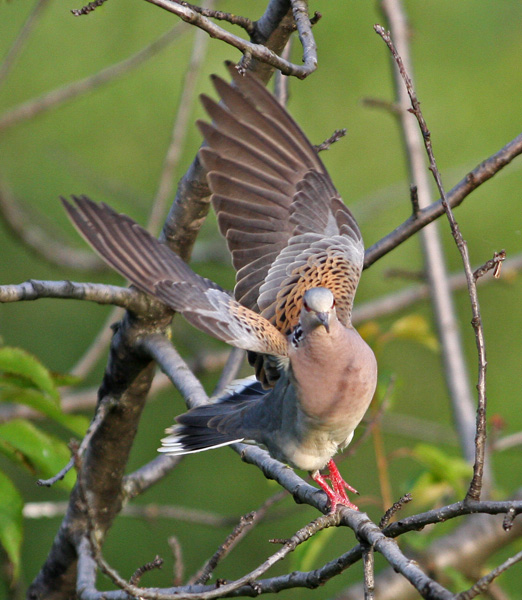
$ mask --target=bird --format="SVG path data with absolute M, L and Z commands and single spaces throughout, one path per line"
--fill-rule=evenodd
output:
M 62 198 L 66 211 L 79 232 L 101 257 L 139 289 L 163 302 L 197 328 L 233 346 L 246 350 L 255 375 L 234 382 L 210 403 L 192 408 L 177 418 L 158 451 L 174 455 L 198 452 L 243 441 L 264 447 L 272 457 L 294 468 L 307 471 L 327 496 L 329 509 L 333 514 L 339 505 L 358 510 L 345 492 L 358 493 L 342 477 L 332 457 L 349 444 L 375 393 L 378 366 L 373 352 L 350 322 L 354 297 L 363 268 L 364 246 L 358 223 L 339 195 L 317 151 L 288 112 L 252 73 L 240 74 L 232 63 L 226 64 L 232 82 L 215 75 L 210 77 L 221 102 L 201 94 L 200 99 L 211 121 L 196 122 L 206 142 L 198 153 L 205 170 L 219 229 L 226 239 L 237 275 L 233 295 L 212 281 L 196 274 L 178 255 L 127 216 L 83 196 L 72 196 L 72 203 Z

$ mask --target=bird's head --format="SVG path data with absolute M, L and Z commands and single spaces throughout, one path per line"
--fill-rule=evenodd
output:
M 303 297 L 303 304 L 301 314 L 301 324 L 304 330 L 312 330 L 322 325 L 329 334 L 331 321 L 335 313 L 335 299 L 333 293 L 328 288 L 320 287 L 315 287 L 306 291 Z

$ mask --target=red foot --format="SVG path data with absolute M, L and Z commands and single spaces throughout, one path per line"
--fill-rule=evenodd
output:
M 358 494 L 357 490 L 352 487 L 343 479 L 336 466 L 332 458 L 328 463 L 329 474 L 323 477 L 318 471 L 312 474 L 312 478 L 326 493 L 330 502 L 330 513 L 334 513 L 336 509 L 337 505 L 347 506 L 355 510 L 359 510 L 357 506 L 350 502 L 345 492 L 345 488 L 349 490 L 350 492 Z M 330 480 L 332 487 L 327 484 L 326 479 Z

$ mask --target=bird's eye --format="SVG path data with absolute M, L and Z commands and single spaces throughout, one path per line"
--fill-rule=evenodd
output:
M 303 305 L 306 311 L 309 312 L 310 312 L 310 309 L 306 301 L 304 299 L 303 301 Z
M 333 300 L 331 308 L 333 309 L 336 305 L 336 301 L 334 297 L 334 300 Z

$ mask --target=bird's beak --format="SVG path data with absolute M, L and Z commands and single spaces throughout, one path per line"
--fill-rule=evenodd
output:
M 324 312 L 317 312 L 316 314 L 317 318 L 321 325 L 323 325 L 328 333 L 330 332 L 329 319 L 330 321 L 330 313 Z

